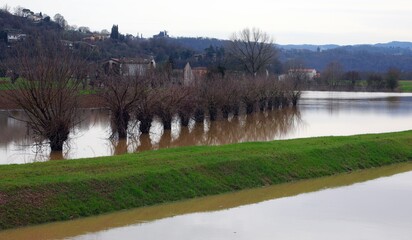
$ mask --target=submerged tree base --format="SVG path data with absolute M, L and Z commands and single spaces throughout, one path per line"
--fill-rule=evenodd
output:
M 246 143 L 209 147 L 184 147 L 117 156 L 67 161 L 38 163 L 22 165 L 12 165 L 0 166 L 0 229 L 75 218 L 124 209 L 221 193 L 262 186 L 325 176 L 357 170 L 410 161 L 412 154 L 412 131 L 406 132 L 362 135 L 345 137 L 327 137 L 266 142 Z

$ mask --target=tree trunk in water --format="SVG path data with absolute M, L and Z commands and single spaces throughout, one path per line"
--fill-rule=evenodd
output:
M 127 132 L 128 124 L 130 117 L 129 113 L 128 112 L 123 110 L 120 110 L 113 114 L 113 121 L 115 126 L 114 126 L 118 134 L 118 137 L 121 138 L 126 138 L 127 136 Z
M 293 106 L 297 106 L 298 101 L 301 95 L 301 92 L 294 92 L 292 95 L 292 102 Z
M 50 142 L 50 147 L 52 151 L 62 151 L 64 142 L 65 141 L 68 139 L 69 131 L 69 130 L 64 127 L 60 127 L 55 133 L 51 133 L 49 137 L 48 138 Z
M 217 117 L 217 109 L 215 105 L 210 105 L 208 111 L 209 109 L 209 116 L 211 121 L 215 121 Z
M 261 112 L 262 110 L 262 113 L 265 109 L 266 105 L 266 99 L 262 99 L 260 100 L 259 101 L 259 108 Z
M 226 105 L 224 106 L 223 106 L 221 110 L 222 110 L 222 114 L 223 118 L 227 119 L 229 116 L 230 111 L 230 107 Z
M 187 127 L 189 125 L 190 117 L 189 115 L 184 113 L 180 113 L 179 115 L 181 120 L 181 125 Z
M 254 109 L 254 103 L 250 102 L 246 103 L 246 113 L 249 114 L 253 113 Z
M 298 97 L 294 96 L 292 99 L 292 102 L 293 106 L 297 106 L 298 101 Z
M 149 133 L 152 121 L 152 117 L 143 116 L 145 117 L 139 117 L 140 123 L 140 131 L 145 134 Z
M 273 98 L 269 98 L 268 101 L 267 106 L 268 110 L 272 110 L 273 104 Z
M 281 103 L 281 107 L 283 108 L 289 106 L 289 101 L 287 97 L 282 97 Z
M 164 116 L 162 116 L 162 120 L 163 124 L 165 130 L 171 130 L 172 120 L 172 116 L 168 115 Z
M 233 108 L 233 112 L 234 116 L 238 116 L 239 114 L 240 109 L 239 105 L 234 105 Z
M 204 120 L 204 110 L 202 109 L 197 109 L 195 112 L 194 117 L 196 122 L 203 122 Z

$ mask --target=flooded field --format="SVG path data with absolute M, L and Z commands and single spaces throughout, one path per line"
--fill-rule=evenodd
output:
M 412 93 L 364 93 L 342 92 L 304 92 L 298 108 L 288 108 L 238 116 L 211 122 L 206 119 L 203 123 L 190 122 L 189 127 L 181 127 L 179 119 L 175 118 L 171 131 L 164 131 L 160 120 L 154 119 L 150 134 L 140 134 L 138 130 L 138 123 L 131 123 L 131 131 L 127 140 L 119 140 L 111 137 L 110 113 L 106 110 L 92 109 L 82 109 L 80 116 L 81 124 L 72 130 L 69 141 L 65 144 L 63 152 L 55 153 L 50 153 L 48 146 L 41 146 L 35 145 L 24 122 L 15 119 L 25 118 L 22 111 L 0 111 L 0 164 L 25 163 L 61 159 L 71 159 L 111 155 L 173 147 L 196 145 L 215 145 L 251 141 L 268 141 L 278 139 L 300 138 L 318 136 L 347 135 L 367 133 L 376 133 L 407 130 L 412 129 Z

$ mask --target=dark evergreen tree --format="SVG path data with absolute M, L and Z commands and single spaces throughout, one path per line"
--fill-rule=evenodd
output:
M 6 31 L 0 31 L 0 42 L 3 42 L 7 43 L 8 41 L 8 35 Z
M 118 40 L 119 38 L 119 36 L 118 25 L 113 25 L 111 31 L 110 38 L 113 39 L 114 39 Z

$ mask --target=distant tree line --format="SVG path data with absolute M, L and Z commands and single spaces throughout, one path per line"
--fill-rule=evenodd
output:
M 389 68 L 385 73 L 376 72 L 345 71 L 339 62 L 330 62 L 323 71 L 319 72 L 319 76 L 315 76 L 312 80 L 305 76 L 303 81 L 301 81 L 301 86 L 306 89 L 319 90 L 335 90 L 358 91 L 395 91 L 398 86 L 398 82 L 401 78 L 401 71 L 396 68 Z

